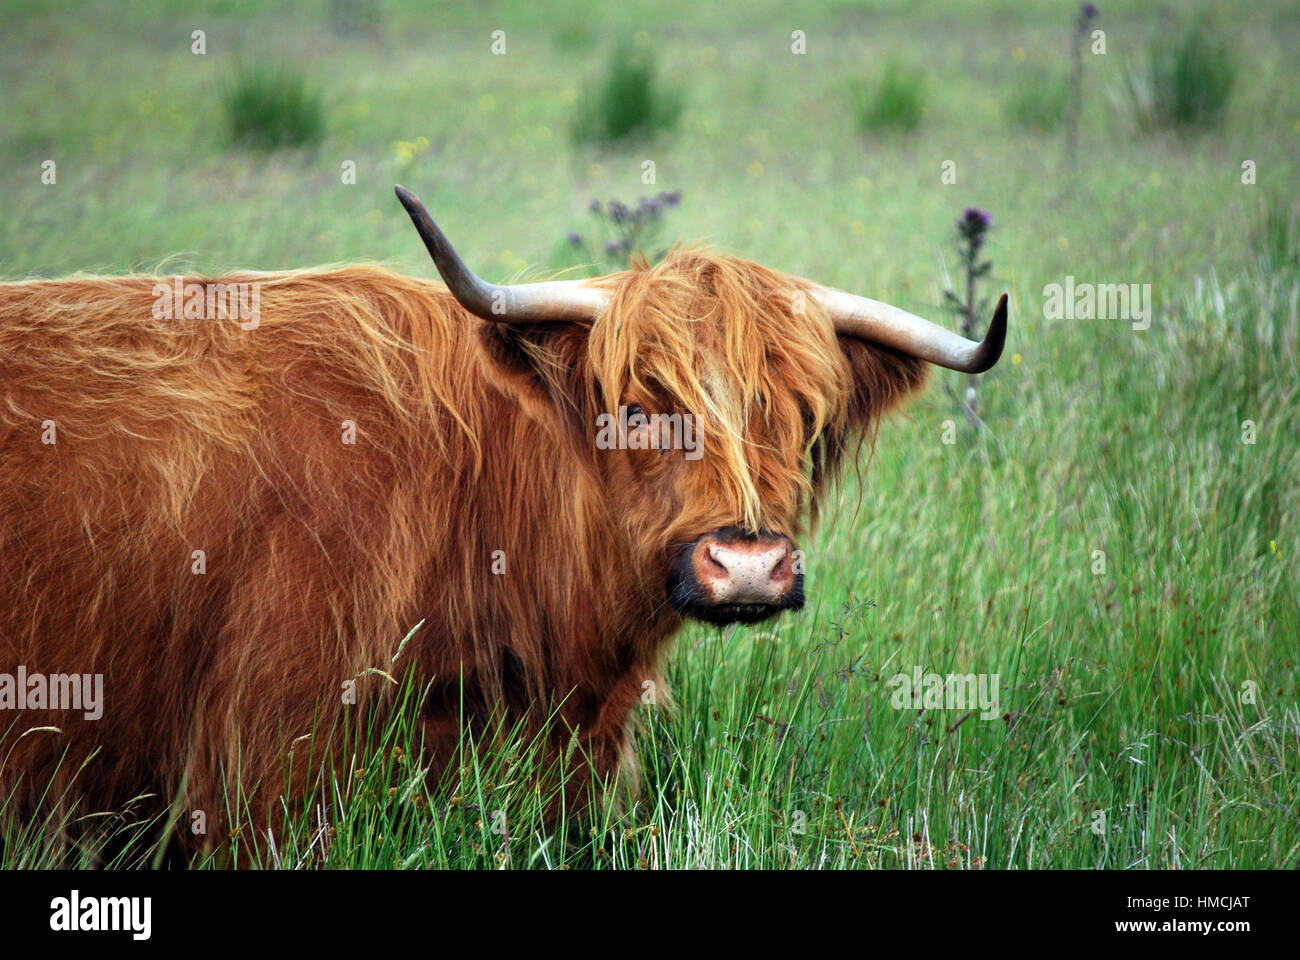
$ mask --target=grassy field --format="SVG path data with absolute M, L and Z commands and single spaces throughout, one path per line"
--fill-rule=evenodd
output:
M 328 836 L 314 812 L 271 850 L 248 839 L 240 862 L 341 867 L 1139 868 L 1294 867 L 1300 864 L 1300 710 L 1297 706 L 1300 406 L 1296 360 L 1300 279 L 1287 222 L 1300 180 L 1300 10 L 1287 2 L 1188 4 L 1167 15 L 1138 0 L 1099 4 L 1106 54 L 1085 53 L 1077 156 L 1067 158 L 1064 131 L 1019 125 L 1011 106 L 1028 85 L 1067 75 L 1074 6 L 1055 2 L 829 2 L 798 11 L 775 1 L 746 6 L 632 0 L 593 14 L 586 3 L 382 4 L 373 31 L 341 33 L 328 4 L 3 2 L 0 61 L 5 107 L 0 136 L 0 276 L 277 268 L 371 259 L 426 277 L 433 268 L 391 192 L 395 181 L 417 190 L 471 265 L 493 281 L 548 273 L 573 262 L 564 235 L 593 229 L 588 202 L 682 190 L 682 204 L 665 216 L 663 238 L 698 242 L 941 319 L 942 289 L 957 282 L 953 223 L 968 205 L 992 212 L 990 292 L 1009 290 L 1013 316 L 1005 360 L 979 384 L 980 429 L 960 411 L 961 375 L 939 372 L 930 390 L 882 427 L 869 471 L 838 493 L 808 551 L 808 609 L 756 628 L 685 628 L 665 662 L 676 705 L 643 710 L 640 795 L 628 809 L 546 830 L 528 783 L 529 750 L 465 751 L 461 780 L 427 789 L 404 720 L 378 738 L 325 802 Z M 1221 121 L 1193 131 L 1143 130 L 1125 106 L 1125 70 L 1201 14 L 1238 61 L 1236 85 Z M 313 146 L 262 153 L 230 143 L 222 98 L 241 68 L 257 62 L 295 66 L 324 100 L 324 131 Z M 619 42 L 652 52 L 661 81 L 682 98 L 672 127 L 615 145 L 574 141 L 575 118 Z M 1151 284 L 1152 321 L 1049 319 L 1043 289 L 1070 276 L 1078 282 Z M 854 97 L 892 58 L 924 76 L 924 115 L 912 131 L 863 130 Z M 998 710 L 895 709 L 892 677 L 915 670 L 997 677 Z M 52 853 L 38 840 L 11 836 L 2 866 L 42 865 Z M 1262 237 L 1269 210 L 1282 225 L 1281 256 Z M 206 31 L 206 54 L 191 53 L 192 30 Z M 792 31 L 805 31 L 807 54 L 791 53 Z M 505 31 L 506 53 L 492 54 L 492 31 Z M 56 161 L 57 183 L 42 183 L 44 161 Z M 643 161 L 655 162 L 656 184 L 642 184 Z

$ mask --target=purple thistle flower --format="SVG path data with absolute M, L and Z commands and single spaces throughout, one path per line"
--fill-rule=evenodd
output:
M 660 192 L 658 199 L 667 207 L 676 207 L 681 203 L 682 190 L 675 190 L 673 191 Z
M 1097 16 L 1098 12 L 1098 8 L 1093 3 L 1084 3 L 1081 7 L 1081 11 L 1082 17 L 1086 20 L 1090 20 Z
M 611 200 L 608 206 L 608 212 L 611 219 L 614 223 L 619 224 L 627 221 L 631 216 L 631 212 L 629 208 L 621 202 L 616 200 Z
M 566 238 L 569 244 L 574 247 L 580 247 L 582 243 L 582 236 L 575 231 L 569 231 L 566 236 Z
M 603 209 L 601 203 L 598 198 L 593 198 L 589 206 L 590 212 L 599 215 Z
M 604 248 L 606 254 L 612 257 L 616 256 L 620 253 L 621 245 L 618 241 L 610 240 L 605 243 Z
M 992 222 L 991 216 L 988 212 L 972 207 L 966 209 L 956 225 L 960 237 L 968 243 L 971 258 L 975 257 L 985 241 L 986 235 L 991 228 Z
M 963 236 L 973 239 L 980 239 L 991 227 L 992 218 L 990 214 L 980 209 L 971 207 L 965 210 L 962 217 L 958 222 L 958 230 Z

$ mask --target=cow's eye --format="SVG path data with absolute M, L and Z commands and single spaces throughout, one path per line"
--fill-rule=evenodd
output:
M 626 411 L 629 422 L 634 417 L 640 416 L 644 417 L 644 410 L 639 404 L 632 404 L 627 406 Z

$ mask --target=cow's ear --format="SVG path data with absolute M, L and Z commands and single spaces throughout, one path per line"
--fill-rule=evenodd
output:
M 852 384 L 845 421 L 823 431 L 816 441 L 812 451 L 812 477 L 814 489 L 820 492 L 828 481 L 851 463 L 859 472 L 864 466 L 860 454 L 863 447 L 872 448 L 880 419 L 888 412 L 902 403 L 909 394 L 923 386 L 928 375 L 928 366 L 926 362 L 880 345 L 868 343 L 849 336 L 839 336 L 839 344 L 851 370 Z M 811 505 L 814 524 L 817 517 L 818 498 L 814 497 Z
M 854 386 L 850 402 L 849 419 L 851 426 L 872 429 L 882 416 L 902 403 L 908 395 L 924 386 L 931 366 L 925 361 L 877 344 L 868 343 L 854 337 L 840 336 L 839 342 L 851 368 Z
M 480 327 L 479 336 L 487 362 L 489 378 L 503 392 L 514 397 L 529 415 L 544 422 L 555 422 L 578 440 L 586 434 L 589 421 L 586 397 L 587 386 L 582 374 L 587 357 L 589 322 L 546 322 L 534 324 L 485 324 Z

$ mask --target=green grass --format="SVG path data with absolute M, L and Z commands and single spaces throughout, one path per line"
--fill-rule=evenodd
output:
M 1045 70 L 1024 71 L 1014 88 L 1008 92 L 1005 107 L 1008 121 L 1014 125 L 1031 130 L 1050 132 L 1059 128 L 1065 118 L 1069 95 L 1068 80 L 1064 74 L 1055 74 Z
M 670 130 L 677 122 L 682 108 L 682 94 L 665 86 L 658 78 L 654 51 L 644 43 L 621 43 L 613 51 L 603 73 L 588 91 L 576 110 L 572 129 L 574 138 L 581 142 L 614 143 L 635 138 L 644 139 L 660 131 Z
M 1201 20 L 1181 30 L 1181 34 L 1172 38 L 1166 34 L 1156 36 L 1151 42 L 1144 68 L 1130 69 L 1127 78 L 1127 88 L 1136 122 L 1143 130 L 1164 129 L 1187 130 L 1215 126 L 1223 117 L 1236 82 L 1237 68 L 1231 44 L 1216 30 Z
M 1265 191 L 1255 235 L 1256 244 L 1264 261 L 1265 269 L 1279 271 L 1300 267 L 1300 206 L 1280 189 Z
M 240 67 L 231 86 L 225 90 L 223 97 L 230 137 L 235 144 L 265 150 L 312 145 L 320 141 L 325 123 L 322 96 L 300 75 L 282 68 L 276 69 L 255 65 L 250 67 Z
M 873 82 L 863 83 L 858 90 L 856 102 L 856 114 L 859 126 L 866 131 L 909 131 L 920 125 L 925 109 L 925 81 L 920 71 L 908 68 L 893 59 L 887 61 L 879 77 Z
M 0 136 L 0 273 L 8 277 L 153 268 L 162 261 L 204 271 L 374 259 L 426 277 L 433 268 L 390 191 L 395 180 L 417 189 L 471 264 L 492 281 L 551 267 L 564 231 L 584 221 L 589 200 L 683 189 L 672 233 L 936 317 L 951 259 L 951 224 L 967 205 L 992 211 L 993 291 L 1010 290 L 1013 316 L 1005 360 L 979 383 L 982 431 L 970 428 L 944 386 L 961 391 L 963 377 L 937 371 L 934 387 L 883 426 L 869 471 L 839 492 L 807 549 L 809 608 L 770 624 L 721 632 L 694 624 L 679 634 L 664 663 L 677 708 L 642 710 L 640 798 L 631 808 L 544 826 L 528 748 L 467 749 L 450 782 L 428 786 L 415 774 L 409 715 L 375 737 L 324 805 L 334 837 L 323 847 L 314 810 L 269 848 L 245 841 L 239 861 L 285 866 L 672 867 L 1295 867 L 1300 861 L 1297 573 L 1300 460 L 1295 257 L 1294 227 L 1288 189 L 1299 181 L 1300 21 L 1281 0 L 1232 9 L 1232 52 L 1242 70 L 1211 138 L 1132 131 L 1119 104 L 1085 96 L 1077 168 L 1068 168 L 1054 136 L 1010 122 L 1004 109 L 1029 64 L 1062 71 L 1072 12 L 1052 3 L 831 5 L 800 12 L 809 54 L 791 56 L 787 7 L 764 2 L 738 24 L 723 8 L 639 0 L 612 8 L 598 30 L 582 4 L 506 4 L 486 22 L 466 6 L 432 16 L 415 2 L 385 5 L 381 40 L 339 37 L 326 20 L 232 3 L 200 5 L 212 52 L 198 59 L 187 51 L 191 19 L 160 3 L 15 7 L 0 43 L 7 112 Z M 255 155 L 227 144 L 220 85 L 247 48 L 269 36 L 315 89 L 330 89 L 330 113 L 316 149 Z M 573 145 L 566 138 L 586 80 L 607 69 L 606 36 L 647 32 L 660 77 L 686 88 L 677 125 L 649 140 Z M 925 120 L 908 136 L 863 143 L 847 90 L 854 78 L 891 58 L 926 65 Z M 892 709 L 889 677 L 912 669 L 998 675 L 1005 720 Z M 1121 320 L 1047 321 L 1042 288 L 1069 275 L 1081 282 L 1151 283 L 1156 310 L 1149 331 Z M 1168 29 L 1146 4 L 1121 0 L 1102 9 L 1111 53 L 1086 59 L 1088 90 L 1123 89 L 1125 51 Z M 8 838 L 3 866 L 53 864 L 61 854 L 31 831 Z M 510 52 L 494 58 L 488 37 L 505 28 Z M 1242 160 L 1256 161 L 1260 186 L 1241 184 Z M 57 186 L 40 184 L 43 160 L 58 162 Z M 643 160 L 656 161 L 658 184 L 640 183 Z M 343 161 L 356 161 L 357 184 L 339 182 Z M 941 443 L 945 420 L 957 421 L 957 444 Z M 957 184 L 940 182 L 943 161 L 954 161 Z M 510 842 L 491 828 L 504 809 Z

